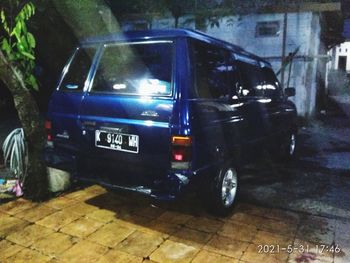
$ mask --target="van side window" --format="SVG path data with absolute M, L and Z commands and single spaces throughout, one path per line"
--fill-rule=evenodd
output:
M 62 82 L 60 86 L 60 90 L 67 91 L 83 91 L 85 84 L 92 62 L 96 49 L 94 48 L 79 48 L 74 55 L 72 60 Z
M 200 98 L 207 98 L 212 99 L 227 98 L 229 97 L 228 76 L 228 68 L 227 61 L 229 56 L 229 52 L 223 49 L 218 48 L 202 43 L 198 41 L 193 41 L 193 46 L 195 65 L 194 71 L 195 73 L 195 79 L 197 95 Z
M 280 86 L 279 82 L 271 68 L 265 67 L 261 69 L 263 70 L 262 71 L 264 76 L 264 92 L 266 97 L 273 98 L 277 98 L 282 96 L 282 90 Z
M 263 97 L 264 95 L 263 84 L 264 86 L 264 80 L 263 75 L 261 70 L 258 66 L 244 62 L 240 61 L 237 61 L 238 66 L 240 70 L 242 81 L 243 89 L 241 90 L 239 95 L 245 97 L 243 96 L 256 97 Z

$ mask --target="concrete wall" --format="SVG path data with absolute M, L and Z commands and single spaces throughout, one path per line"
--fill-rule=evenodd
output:
M 315 110 L 317 85 L 316 77 L 318 60 L 311 58 L 318 54 L 320 44 L 320 20 L 319 15 L 311 12 L 303 12 L 299 13 L 287 13 L 286 45 L 285 54 L 287 55 L 299 48 L 299 50 L 294 60 L 289 75 L 289 65 L 285 71 L 285 79 L 284 84 L 296 88 L 296 97 L 292 99 L 296 104 L 300 116 L 309 116 L 313 114 Z M 219 27 L 211 27 L 209 24 L 203 31 L 209 35 L 238 45 L 244 48 L 248 51 L 257 54 L 270 62 L 276 72 L 281 68 L 284 14 L 282 13 L 274 14 L 259 14 L 240 16 L 230 16 L 220 19 Z M 256 37 L 256 26 L 258 22 L 271 22 L 274 21 L 279 21 L 279 33 L 274 36 Z M 152 29 L 159 29 L 172 28 L 175 20 L 167 18 L 163 19 L 154 20 L 151 25 Z M 192 16 L 180 17 L 179 23 L 180 27 L 195 29 L 194 20 Z

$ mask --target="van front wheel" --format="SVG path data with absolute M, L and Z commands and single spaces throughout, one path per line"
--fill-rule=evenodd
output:
M 209 205 L 210 203 L 210 209 L 212 213 L 222 216 L 228 215 L 232 210 L 235 204 L 238 192 L 238 174 L 236 170 L 231 166 L 224 166 L 220 171 L 215 178 L 211 188 L 210 200 Z
M 290 161 L 295 157 L 297 144 L 297 134 L 295 131 L 291 131 L 285 141 L 285 142 L 282 147 L 282 151 L 280 154 L 280 159 L 282 159 L 284 161 Z

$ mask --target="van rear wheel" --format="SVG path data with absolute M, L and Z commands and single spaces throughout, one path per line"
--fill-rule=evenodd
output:
M 223 167 L 216 176 L 212 183 L 210 192 L 209 196 L 210 200 L 208 200 L 209 208 L 211 213 L 221 216 L 227 216 L 231 212 L 234 207 L 238 192 L 238 179 L 239 179 L 238 175 L 237 170 L 230 165 Z

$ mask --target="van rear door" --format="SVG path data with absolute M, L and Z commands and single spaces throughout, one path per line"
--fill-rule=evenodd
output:
M 173 41 L 153 41 L 151 42 L 118 43 L 104 45 L 101 57 L 91 86 L 89 91 L 82 101 L 80 113 L 80 122 L 85 150 L 81 157 L 82 163 L 81 167 L 89 171 L 82 176 L 93 176 L 92 180 L 115 184 L 149 185 L 158 180 L 158 176 L 163 176 L 169 167 L 170 135 L 170 121 L 172 116 L 174 99 L 172 82 L 173 70 Z
M 52 134 L 56 149 L 65 151 L 67 150 L 73 153 L 77 152 L 79 148 L 81 131 L 78 124 L 81 105 L 90 77 L 89 74 L 92 63 L 96 53 L 97 48 L 92 46 L 90 47 L 81 47 L 76 50 L 68 62 L 63 71 L 57 90 L 52 94 L 48 111 L 48 120 L 52 122 Z

